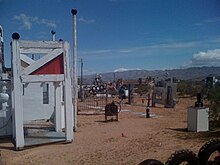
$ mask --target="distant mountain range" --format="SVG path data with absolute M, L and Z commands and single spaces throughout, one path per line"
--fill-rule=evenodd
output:
M 115 72 L 103 73 L 101 74 L 103 82 L 104 81 L 111 81 L 119 79 L 128 80 L 136 80 L 139 78 L 145 79 L 146 78 L 150 76 L 155 78 L 156 77 L 163 78 L 161 77 L 167 78 L 173 76 L 171 77 L 175 77 L 180 80 L 200 80 L 204 79 L 208 76 L 212 75 L 218 77 L 220 77 L 220 67 L 194 67 L 192 68 L 183 69 L 163 70 L 155 70 L 151 71 L 147 70 L 132 70 L 120 72 Z M 91 75 L 85 75 L 83 79 L 84 83 L 89 83 L 93 82 L 94 78 L 95 78 L 95 74 Z

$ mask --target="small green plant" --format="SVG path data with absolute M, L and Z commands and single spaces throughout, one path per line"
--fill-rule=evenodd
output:
M 196 81 L 184 80 L 186 81 L 182 81 L 178 82 L 177 87 L 177 91 L 180 97 L 181 96 L 187 95 L 192 96 L 196 96 L 197 93 L 201 93 L 203 91 L 204 87 L 204 83 L 200 81 Z
M 217 85 L 213 88 L 209 89 L 207 94 L 207 98 L 210 102 L 210 119 L 214 121 L 220 121 L 220 86 L 219 84 L 215 84 Z

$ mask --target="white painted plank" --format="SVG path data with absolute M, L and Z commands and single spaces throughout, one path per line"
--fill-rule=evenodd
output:
M 23 110 L 22 91 L 22 86 L 20 78 L 20 73 L 21 69 L 20 58 L 19 45 L 19 41 L 17 40 L 13 40 L 12 43 L 12 70 L 13 74 L 12 79 L 12 109 L 14 122 L 13 123 L 13 135 L 15 142 L 15 146 L 17 150 L 18 150 L 24 147 L 24 139 L 23 120 Z
M 65 74 L 64 89 L 64 108 L 65 112 L 66 132 L 66 141 L 71 142 L 72 142 L 73 138 L 73 119 L 75 115 L 73 113 L 72 101 L 72 97 L 71 88 L 72 90 L 71 83 L 70 75 L 69 64 L 69 45 L 66 41 L 64 44 L 64 70 Z
M 54 49 L 54 50 L 45 56 L 44 56 L 38 60 L 34 63 L 29 66 L 23 70 L 22 74 L 28 74 L 26 75 L 30 74 L 36 70 L 50 61 L 58 56 L 63 53 L 63 50 L 61 49 Z
M 20 48 L 20 53 L 25 54 L 46 54 L 50 52 L 56 48 L 43 48 L 45 49 L 41 48 Z
M 20 54 L 20 59 L 26 63 L 30 65 L 31 64 L 35 62 L 35 61 L 26 55 L 22 54 Z
M 61 94 L 61 87 L 60 82 L 55 82 L 57 83 L 54 83 L 55 92 L 53 93 L 55 93 L 54 98 L 55 96 L 55 128 L 57 132 L 62 132 L 62 126 L 61 117 L 62 119 L 61 110 L 61 103 L 62 99 Z
M 20 48 L 36 48 L 45 49 L 49 49 L 62 48 L 62 43 L 64 42 L 52 41 L 28 41 L 20 40 Z
M 64 74 L 49 74 L 47 75 L 22 75 L 21 77 L 22 83 L 29 83 L 44 82 L 59 82 L 64 81 Z

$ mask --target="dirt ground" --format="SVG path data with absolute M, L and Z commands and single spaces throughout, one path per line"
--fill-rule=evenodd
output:
M 34 147 L 19 151 L 15 151 L 13 146 L 8 140 L 1 140 L 0 145 L 0 149 L 1 155 L 0 164 L 5 164 L 9 165 L 13 164 L 20 165 L 24 165 L 28 164 L 35 165 L 45 164 L 62 165 L 79 165 L 83 164 L 102 165 L 116 164 L 114 165 L 127 164 L 135 165 L 146 159 L 152 158 L 165 162 L 171 154 L 180 149 L 189 149 L 197 154 L 201 146 L 208 140 L 214 137 L 219 136 L 219 132 L 203 132 L 201 133 L 187 132 L 187 107 L 194 105 L 194 100 L 187 98 L 181 98 L 174 109 L 166 109 L 159 105 L 155 108 L 151 108 L 151 118 L 145 118 L 145 107 L 137 106 L 123 105 L 122 110 L 119 114 L 119 122 L 104 122 L 104 115 L 78 115 L 78 128 L 74 135 L 74 141 L 68 144 L 60 143 L 53 144 Z

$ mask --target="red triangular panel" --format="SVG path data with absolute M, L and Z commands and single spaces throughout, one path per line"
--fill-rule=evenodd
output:
M 64 74 L 63 58 L 63 54 L 62 54 L 58 56 L 47 63 L 39 68 L 30 74 L 33 75 L 48 74 Z

